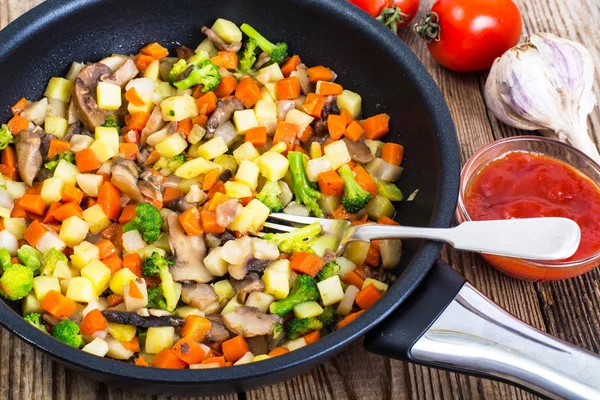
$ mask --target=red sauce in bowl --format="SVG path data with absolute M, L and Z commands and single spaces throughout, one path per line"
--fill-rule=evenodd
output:
M 591 180 L 572 167 L 556 159 L 546 156 L 523 152 L 511 152 L 483 167 L 471 184 L 465 195 L 465 207 L 472 220 L 483 220 L 538 217 L 565 217 L 576 221 L 580 226 L 582 235 L 580 245 L 576 253 L 566 261 L 579 261 L 594 255 L 600 251 L 600 188 Z

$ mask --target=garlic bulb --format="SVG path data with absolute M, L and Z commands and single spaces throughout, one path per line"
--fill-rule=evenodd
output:
M 528 42 L 517 45 L 495 60 L 486 83 L 485 94 L 487 105 L 497 118 L 509 125 L 526 130 L 539 130 L 543 134 L 569 143 L 600 163 L 600 156 L 596 147 L 587 132 L 587 118 L 596 104 L 596 97 L 592 90 L 594 70 L 593 61 L 588 50 L 581 44 L 546 33 L 532 35 Z

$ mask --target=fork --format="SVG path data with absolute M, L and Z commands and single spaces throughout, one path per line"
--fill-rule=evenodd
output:
M 395 225 L 369 224 L 354 226 L 349 221 L 298 216 L 280 213 L 271 213 L 269 219 L 303 225 L 311 224 L 316 222 L 320 223 L 323 231 L 332 235 L 338 239 L 336 254 L 341 254 L 349 242 L 356 241 L 369 242 L 376 239 L 424 239 L 448 243 L 458 250 L 537 260 L 559 260 L 568 258 L 575 253 L 579 245 L 581 234 L 578 224 L 569 219 L 556 217 L 464 222 L 454 228 L 426 228 Z M 290 226 L 267 221 L 263 226 L 277 232 L 290 232 L 296 228 Z

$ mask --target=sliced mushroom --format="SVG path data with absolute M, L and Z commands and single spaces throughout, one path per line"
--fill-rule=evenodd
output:
M 259 336 L 247 338 L 246 341 L 248 345 L 250 352 L 254 355 L 259 355 L 266 354 L 270 351 L 269 347 L 268 336 Z
M 113 72 L 107 65 L 100 63 L 96 63 L 85 66 L 81 69 L 75 81 L 73 97 L 74 106 L 78 117 L 89 129 L 94 130 L 96 126 L 103 125 L 109 112 L 99 109 L 96 97 L 96 89 L 99 82 L 108 77 L 112 76 Z
M 122 88 L 126 86 L 128 82 L 137 76 L 139 72 L 135 63 L 132 58 L 128 58 L 112 75 L 101 79 L 105 82 L 114 84 L 119 86 Z
M 171 213 L 167 218 L 169 230 L 169 244 L 172 252 L 176 258 L 175 265 L 170 268 L 170 270 L 174 280 L 179 282 L 184 281 L 192 281 L 200 283 L 206 283 L 212 280 L 213 276 L 209 273 L 205 266 L 203 261 L 206 256 L 206 247 L 202 235 L 188 236 L 185 232 L 179 220 L 179 215 L 176 213 Z
M 185 201 L 184 197 L 180 197 L 176 199 L 169 202 L 169 203 L 165 204 L 165 207 L 171 210 L 175 211 L 179 213 L 182 213 L 195 206 Z
M 263 291 L 265 287 L 264 282 L 260 278 L 257 273 L 253 273 L 246 274 L 246 277 L 242 280 L 238 280 L 232 279 L 231 283 L 233 287 L 237 293 L 237 299 L 241 304 L 245 303 L 247 296 L 251 293 L 257 291 Z
M 37 132 L 29 130 L 22 130 L 16 138 L 16 145 L 17 165 L 20 176 L 23 182 L 30 186 L 32 186 L 34 180 L 39 173 L 42 165 L 42 155 L 40 151 L 41 141 L 40 135 Z
M 103 316 L 110 322 L 114 322 L 144 328 L 169 326 L 178 327 L 182 325 L 185 321 L 185 319 L 181 317 L 172 315 L 166 316 L 150 316 L 144 317 L 135 312 L 120 311 L 109 309 L 107 309 L 102 311 Z
M 369 148 L 365 144 L 363 140 L 354 141 L 346 137 L 342 139 L 344 141 L 351 157 L 352 161 L 357 162 L 362 164 L 366 164 L 372 161 L 374 157 Z
M 176 49 L 177 58 L 180 59 L 187 59 L 191 57 L 195 54 L 194 50 L 186 46 L 181 46 Z
M 148 137 L 154 133 L 160 130 L 165 124 L 162 117 L 162 113 L 160 105 L 157 105 L 153 110 L 148 121 L 145 126 L 141 133 L 141 144 L 145 145 Z
M 218 298 L 212 286 L 204 283 L 184 283 L 182 289 L 182 293 L 181 297 L 183 302 L 186 303 L 203 311 L 210 305 L 218 302 Z
M 118 157 L 113 160 L 111 167 L 111 183 L 118 187 L 123 192 L 129 196 L 134 201 L 138 203 L 143 200 L 142 195 L 137 185 L 138 177 L 138 172 L 137 167 L 134 161 L 122 157 Z
M 294 109 L 295 109 L 295 102 L 292 100 L 281 100 L 276 102 L 277 110 L 277 119 L 280 120 L 284 120 L 286 117 L 288 112 Z
M 40 151 L 43 160 L 47 160 L 48 158 L 47 157 L 50 145 L 52 139 L 56 139 L 56 137 L 50 134 L 46 133 L 43 129 L 39 127 L 36 127 L 31 131 L 35 134 L 39 135 L 41 141 L 40 146 Z
M 223 321 L 226 327 L 233 332 L 244 337 L 251 337 L 272 334 L 274 329 L 275 325 L 283 323 L 283 319 L 276 315 L 265 314 L 255 307 L 242 306 L 237 308 L 233 311 L 228 313 L 223 316 Z
M 330 95 L 326 97 L 325 103 L 322 110 L 321 119 L 324 121 L 326 121 L 329 115 L 332 114 L 340 114 L 340 111 L 337 105 L 337 96 L 335 95 Z
M 239 203 L 237 199 L 230 199 L 223 203 L 218 206 L 216 210 L 216 220 L 218 225 L 222 227 L 226 227 L 230 225 L 238 216 L 242 212 L 243 206 Z
M 201 31 L 202 31 L 215 46 L 219 50 L 238 52 L 241 48 L 242 44 L 241 42 L 235 42 L 228 44 L 218 35 L 208 27 L 202 27 Z
M 76 134 L 78 135 L 82 134 L 83 128 L 83 124 L 79 121 L 76 122 L 70 125 L 65 135 L 62 139 L 62 140 L 66 141 L 70 141 L 72 137 Z
M 163 197 L 162 193 L 163 189 L 164 178 L 162 175 L 155 173 L 150 170 L 145 170 L 140 176 L 141 181 L 138 181 L 138 188 L 143 195 L 152 199 L 153 200 L 162 202 Z
M 254 66 L 254 68 L 258 70 L 259 69 L 266 64 L 271 61 L 271 59 L 268 53 L 264 52 L 262 52 L 259 57 Z
M 240 111 L 245 109 L 244 105 L 235 97 L 232 97 L 224 101 L 219 102 L 215 110 L 211 116 L 208 120 L 206 124 L 207 132 L 214 133 L 218 127 L 222 125 L 231 119 L 235 111 Z
M 223 323 L 223 317 L 219 314 L 210 314 L 205 317 L 211 321 L 211 328 L 208 337 L 209 342 L 216 343 L 221 343 L 227 340 L 231 337 L 230 333 Z
M 319 119 L 315 122 L 314 126 L 315 132 L 315 138 L 323 138 L 328 136 L 328 130 L 325 119 Z
M 299 80 L 301 89 L 304 95 L 308 95 L 311 91 L 311 88 L 308 76 L 307 69 L 306 65 L 303 63 L 296 65 L 297 77 Z

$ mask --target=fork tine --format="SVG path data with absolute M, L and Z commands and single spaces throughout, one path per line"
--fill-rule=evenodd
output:
M 318 218 L 308 217 L 299 216 L 281 213 L 272 213 L 268 216 L 271 218 L 283 221 L 305 224 L 311 224 L 315 222 L 321 223 L 326 220 Z
M 262 225 L 266 228 L 281 232 L 290 232 L 296 229 L 296 228 L 290 226 L 278 224 L 267 222 L 266 222 Z

